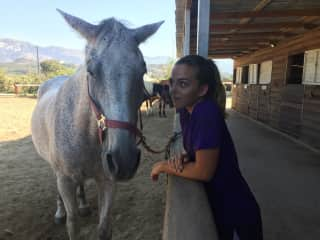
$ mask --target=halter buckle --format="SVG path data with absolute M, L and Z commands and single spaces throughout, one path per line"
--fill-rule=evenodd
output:
M 102 113 L 100 116 L 100 119 L 97 120 L 98 129 L 99 128 L 103 131 L 105 131 L 107 128 L 107 126 L 105 122 L 106 118 Z

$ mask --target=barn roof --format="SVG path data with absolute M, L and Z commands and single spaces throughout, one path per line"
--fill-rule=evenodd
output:
M 212 58 L 235 58 L 246 55 L 261 49 L 271 47 L 295 37 L 304 33 L 320 27 L 320 0 L 219 0 L 210 0 L 210 20 L 209 43 L 209 49 L 208 56 Z M 183 44 L 185 21 L 185 8 L 190 9 L 190 53 L 195 55 L 197 46 L 197 16 L 198 0 L 176 0 L 176 44 L 178 57 L 183 56 Z

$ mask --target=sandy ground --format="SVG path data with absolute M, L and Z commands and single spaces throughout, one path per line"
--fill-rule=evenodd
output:
M 241 170 L 256 196 L 261 208 L 264 227 L 264 237 L 268 240 L 280 239 L 291 240 L 308 239 L 312 240 L 319 239 L 320 233 L 319 227 L 320 217 L 320 193 L 317 189 L 320 181 L 320 172 L 319 155 L 312 152 L 281 135 L 234 112 L 230 112 L 227 122 L 237 148 Z M 31 141 L 29 129 L 31 112 L 35 104 L 35 99 L 28 98 L 0 97 L 0 240 L 15 239 L 22 240 L 67 240 L 65 227 L 53 223 L 55 208 L 56 185 L 54 176 L 48 164 L 37 156 Z M 135 178 L 126 183 L 119 184 L 112 213 L 113 221 L 113 239 L 120 240 L 160 240 L 163 220 L 165 189 L 166 178 L 162 176 L 158 183 L 153 183 L 149 178 L 151 165 L 158 160 L 162 159 L 163 155 L 154 155 L 143 151 L 142 161 Z M 165 145 L 171 129 L 173 110 L 171 110 L 166 118 L 160 118 L 155 115 L 146 117 L 144 114 L 145 134 L 150 145 L 156 148 L 160 148 Z M 91 216 L 81 219 L 82 239 L 95 239 L 95 230 L 98 219 L 95 186 L 93 182 L 89 182 L 86 186 L 89 202 L 92 208 Z M 229 98 L 226 105 L 230 107 L 231 102 Z
M 53 224 L 53 217 L 55 212 L 56 184 L 54 175 L 48 164 L 37 155 L 32 144 L 30 134 L 30 119 L 36 100 L 32 98 L 0 97 L 0 104 L 0 214 L 0 240 L 8 239 L 25 240 L 60 240 L 67 239 L 65 226 Z M 165 192 L 165 177 L 161 177 L 158 183 L 152 182 L 149 177 L 151 167 L 154 162 L 163 159 L 163 154 L 153 155 L 143 150 L 141 164 L 135 177 L 130 182 L 118 184 L 118 189 L 116 195 L 112 212 L 113 222 L 113 239 L 117 240 L 122 239 L 156 240 L 161 238 L 161 234 L 163 219 Z M 167 118 L 160 118 L 155 114 L 151 116 L 144 116 L 144 132 L 150 145 L 156 148 L 162 148 L 165 144 L 172 128 L 172 122 L 173 110 L 170 110 Z M 95 229 L 98 221 L 97 212 L 96 191 L 94 182 L 87 182 L 86 187 L 88 200 L 92 208 L 92 213 L 89 217 L 81 219 L 81 234 L 84 239 L 93 239 L 95 235 Z

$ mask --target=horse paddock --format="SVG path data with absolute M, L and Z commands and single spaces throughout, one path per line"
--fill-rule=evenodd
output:
M 65 225 L 55 225 L 53 221 L 56 208 L 56 197 L 57 191 L 55 177 L 48 163 L 41 159 L 36 153 L 31 140 L 30 131 L 30 118 L 36 102 L 36 98 L 10 97 L 0 97 L 0 190 L 0 240 L 8 239 L 61 240 L 68 239 Z M 127 182 L 118 183 L 117 189 L 112 212 L 113 239 L 141 239 L 161 239 L 165 199 L 165 177 L 161 177 L 157 183 L 152 182 L 149 176 L 152 164 L 163 158 L 163 154 L 154 155 L 142 149 L 142 154 L 140 166 L 134 178 Z M 172 129 L 173 109 L 168 109 L 168 118 L 160 118 L 155 114 L 147 117 L 143 113 L 144 130 L 148 143 L 153 147 L 159 149 L 165 145 Z M 94 182 L 89 181 L 85 186 L 88 200 L 92 211 L 90 216 L 81 219 L 81 239 L 96 239 L 96 227 L 98 222 L 97 195 Z

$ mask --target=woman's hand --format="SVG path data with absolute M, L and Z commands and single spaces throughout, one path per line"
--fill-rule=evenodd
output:
M 155 181 L 159 180 L 158 179 L 159 174 L 164 172 L 165 166 L 166 164 L 167 166 L 167 162 L 165 161 L 162 161 L 155 163 L 152 168 L 151 175 L 150 175 L 152 180 Z
M 173 156 L 173 157 L 169 159 L 168 163 L 171 168 L 178 172 L 182 172 L 184 167 L 184 163 L 188 162 L 189 161 L 188 156 L 186 153 L 179 153 Z

